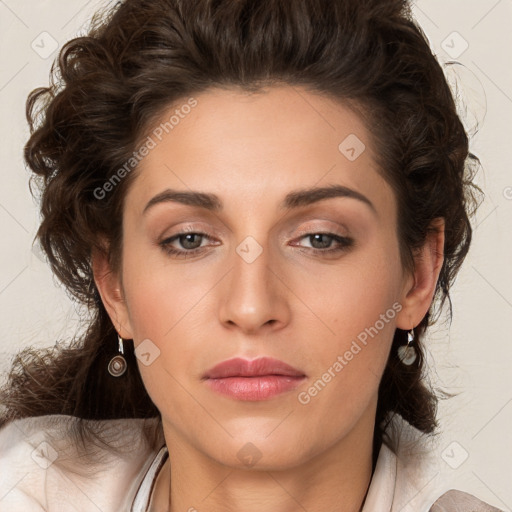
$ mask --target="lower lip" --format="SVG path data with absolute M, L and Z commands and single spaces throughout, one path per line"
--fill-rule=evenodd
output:
M 255 401 L 259 401 L 268 399 L 285 392 L 296 388 L 306 377 L 300 377 L 273 375 L 266 376 L 248 377 L 232 377 L 208 379 L 205 381 L 210 388 L 219 393 L 238 400 Z

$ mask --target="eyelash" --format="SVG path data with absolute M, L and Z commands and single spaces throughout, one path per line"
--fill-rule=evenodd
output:
M 186 259 L 186 258 L 196 256 L 204 252 L 208 247 L 200 247 L 189 250 L 180 250 L 171 246 L 171 243 L 183 236 L 190 235 L 196 235 L 212 239 L 213 237 L 209 233 L 194 231 L 184 231 L 162 241 L 159 244 L 166 253 L 174 257 Z M 326 249 L 306 248 L 302 246 L 302 250 L 306 250 L 306 252 L 312 252 L 318 255 L 329 255 L 346 251 L 354 245 L 354 240 L 351 238 L 342 236 L 327 232 L 310 232 L 308 233 L 302 233 L 299 240 L 317 235 L 322 235 L 331 238 L 340 245 L 337 247 Z

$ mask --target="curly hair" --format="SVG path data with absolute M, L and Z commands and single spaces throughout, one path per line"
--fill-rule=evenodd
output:
M 86 332 L 65 348 L 61 346 L 41 352 L 28 348 L 18 354 L 0 396 L 5 408 L 0 425 L 17 418 L 49 414 L 68 414 L 77 418 L 72 431 L 77 440 L 97 435 L 81 420 L 119 418 L 154 418 L 160 415 L 144 388 L 130 344 L 126 353 L 129 369 L 120 379 L 112 379 L 105 369 L 117 346 L 116 332 L 95 288 L 91 265 L 92 249 L 106 253 L 114 271 L 119 265 L 122 236 L 123 200 L 136 172 L 128 173 L 110 193 L 99 199 L 96 192 L 130 159 L 156 119 L 171 106 L 213 87 L 234 88 L 251 93 L 276 84 L 296 85 L 344 103 L 361 115 L 372 137 L 380 173 L 392 187 L 398 204 L 398 236 L 402 266 L 414 270 L 414 251 L 423 245 L 435 218 L 445 218 L 444 260 L 430 309 L 414 332 L 419 356 L 414 364 L 406 367 L 397 357 L 397 347 L 406 343 L 406 332 L 396 328 L 389 358 L 379 388 L 374 447 L 381 445 L 387 424 L 396 413 L 422 433 L 435 433 L 438 396 L 426 380 L 423 339 L 426 328 L 435 321 L 435 306 L 441 309 L 470 246 L 472 230 L 469 218 L 479 206 L 472 177 L 478 158 L 469 152 L 468 137 L 457 114 L 455 102 L 442 69 L 429 47 L 427 38 L 413 18 L 407 0 L 126 0 L 108 11 L 97 13 L 86 35 L 65 43 L 52 67 L 49 86 L 32 91 L 27 100 L 27 118 L 32 132 L 23 153 L 39 191 L 42 219 L 37 236 L 52 269 L 74 299 L 85 305 L 92 314 Z

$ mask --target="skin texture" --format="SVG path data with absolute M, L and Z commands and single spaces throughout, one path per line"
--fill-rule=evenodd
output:
M 123 338 L 133 339 L 136 347 L 147 338 L 161 353 L 149 365 L 138 363 L 145 386 L 162 415 L 165 438 L 172 463 L 164 466 L 155 490 L 156 510 L 196 510 L 292 511 L 303 507 L 310 512 L 332 510 L 359 511 L 371 478 L 372 443 L 378 387 L 387 360 L 395 328 L 409 329 L 417 325 L 429 309 L 443 259 L 443 223 L 417 256 L 414 276 L 403 273 L 398 252 L 396 201 L 392 189 L 377 172 L 368 132 L 358 115 L 341 104 L 299 88 L 276 85 L 261 94 L 252 95 L 234 90 L 212 89 L 196 97 L 197 104 L 143 159 L 126 197 L 123 221 L 122 267 L 119 275 L 112 272 L 101 253 L 93 256 L 96 283 L 114 325 Z M 261 356 L 275 357 L 302 371 L 307 376 L 299 388 L 260 402 L 238 401 L 211 391 L 200 377 L 213 365 L 235 356 L 251 359 Z M 307 405 L 299 402 L 298 393 L 309 389 L 349 348 L 358 335 L 377 321 L 396 302 L 402 307 Z M 278 209 L 285 195 L 295 189 L 341 184 L 362 193 L 374 204 L 375 211 L 355 198 L 335 197 L 288 211 Z M 161 202 L 142 213 L 149 200 L 168 188 L 217 194 L 225 206 L 215 212 L 173 202 Z M 212 237 L 173 240 L 172 247 L 185 251 L 201 245 L 203 252 L 185 259 L 171 256 L 158 244 L 189 227 L 192 232 L 209 233 Z M 352 162 L 337 147 L 349 134 L 355 134 L 367 148 Z M 235 250 L 250 235 L 263 250 L 250 264 Z M 324 254 L 320 251 L 341 246 L 333 239 L 314 240 L 314 233 L 330 233 L 351 238 L 354 244 L 338 252 Z M 239 454 L 244 445 L 254 457 L 250 466 Z M 162 120 L 168 120 L 176 105 L 162 113 Z

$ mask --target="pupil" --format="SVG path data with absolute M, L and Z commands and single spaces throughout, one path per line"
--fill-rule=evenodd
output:
M 199 235 L 193 233 L 191 234 L 184 235 L 185 241 L 186 242 L 182 245 L 185 247 L 191 249 L 198 248 L 196 247 L 195 247 L 193 242 L 191 242 L 191 244 L 192 246 L 187 245 L 190 241 L 189 237 L 199 237 Z
M 326 242 L 325 242 L 322 244 L 320 244 L 321 248 L 323 247 L 324 248 L 329 246 L 329 239 L 328 235 L 320 234 L 316 234 L 318 235 L 313 235 L 313 240 L 315 241 L 317 240 L 321 237 L 326 237 Z M 313 243 L 312 244 L 315 248 L 315 244 Z

